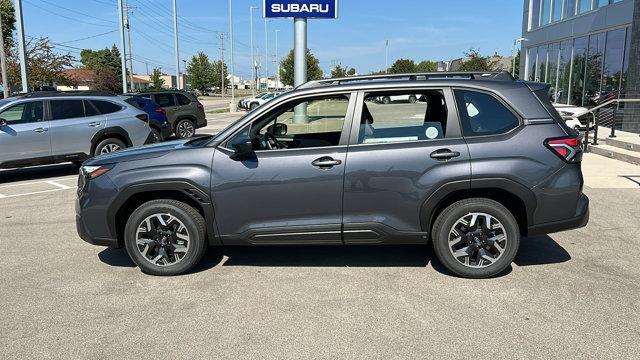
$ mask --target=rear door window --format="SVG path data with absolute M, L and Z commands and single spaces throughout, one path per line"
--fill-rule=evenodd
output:
M 445 138 L 447 125 L 447 107 L 442 90 L 423 90 L 407 92 L 378 92 L 367 94 L 362 110 L 358 140 L 358 144 L 370 144 L 393 143 L 415 141 L 436 140 Z
M 165 94 L 156 94 L 154 95 L 155 101 L 159 106 L 163 107 L 167 107 L 176 106 L 175 101 L 173 95 L 174 94 L 167 93 Z
M 514 114 L 492 95 L 486 93 L 475 91 L 458 89 L 454 91 L 461 122 L 463 135 L 467 137 L 493 135 L 505 133 L 517 127 L 520 123 L 518 117 Z
M 177 100 L 179 105 L 184 106 L 182 105 L 187 105 L 191 103 L 191 101 L 187 96 L 178 93 L 177 95 L 176 93 Z
M 108 101 L 96 100 L 91 100 L 91 101 L 101 114 L 108 114 L 116 112 L 122 110 L 122 106 Z
M 85 116 L 83 100 L 50 100 L 50 104 L 51 110 L 52 120 L 60 120 L 76 118 L 81 118 Z
M 87 100 L 84 100 L 85 115 L 88 117 L 91 116 L 95 116 L 100 115 L 100 114 L 93 104 L 91 104 L 91 102 Z

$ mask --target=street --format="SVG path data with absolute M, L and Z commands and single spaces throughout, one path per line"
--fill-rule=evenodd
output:
M 0 340 L 5 358 L 226 358 L 230 359 L 275 358 L 481 358 L 550 357 L 631 358 L 636 354 L 640 327 L 640 269 L 635 264 L 640 255 L 640 242 L 634 220 L 640 218 L 640 187 L 632 176 L 640 176 L 640 168 L 587 153 L 583 163 L 588 195 L 591 199 L 591 219 L 587 228 L 523 240 L 516 262 L 503 276 L 485 281 L 456 278 L 442 269 L 429 246 L 369 247 L 291 247 L 225 248 L 222 252 L 211 249 L 200 266 L 189 275 L 169 278 L 153 277 L 141 273 L 124 251 L 91 246 L 77 237 L 74 220 L 75 168 L 69 164 L 0 172 L 0 247 L 3 257 L 0 268 L 4 314 L 0 327 Z M 619 173 L 597 171 L 603 164 Z

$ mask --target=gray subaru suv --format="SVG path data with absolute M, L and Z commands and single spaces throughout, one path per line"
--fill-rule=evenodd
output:
M 215 136 L 166 143 L 100 156 L 87 162 L 81 169 L 76 206 L 77 231 L 83 240 L 99 246 L 125 247 L 130 257 L 146 274 L 171 275 L 186 273 L 199 262 L 208 246 L 237 245 L 311 245 L 432 244 L 437 257 L 451 273 L 470 278 L 490 277 L 505 271 L 517 254 L 521 238 L 582 227 L 588 222 L 588 198 L 582 193 L 581 142 L 574 130 L 568 129 L 549 101 L 547 84 L 515 81 L 506 73 L 425 73 L 342 78 L 309 82 L 251 112 Z M 421 101 L 380 104 L 373 99 L 418 94 Z
M 111 94 L 99 92 L 36 92 L 0 100 L 0 168 L 9 168 L 65 162 L 73 162 L 79 164 L 89 158 L 134 146 L 140 146 L 153 140 L 148 123 L 148 115 Z

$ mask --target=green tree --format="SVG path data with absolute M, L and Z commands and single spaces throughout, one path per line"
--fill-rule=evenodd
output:
M 217 60 L 212 63 L 213 75 L 213 79 L 212 86 L 219 88 L 225 87 L 225 89 L 229 82 L 228 78 L 227 80 L 228 74 L 227 65 L 221 61 Z M 222 82 L 224 76 L 224 84 Z
M 465 53 L 466 59 L 462 63 L 460 69 L 462 71 L 492 71 L 496 69 L 497 65 L 496 61 L 492 61 L 490 57 L 484 57 L 480 54 L 478 49 L 471 48 L 468 52 Z
M 338 78 L 342 77 L 353 76 L 356 74 L 356 70 L 354 68 L 344 67 L 340 66 L 342 65 L 338 65 L 332 69 L 331 72 L 331 77 L 334 78 Z
M 437 63 L 433 61 L 427 60 L 423 60 L 415 66 L 415 71 L 418 72 L 432 72 L 437 71 Z
M 157 68 L 154 68 L 151 75 L 150 76 L 150 81 L 151 83 L 150 88 L 155 91 L 162 89 L 165 83 L 165 80 L 160 76 L 162 75 L 160 69 L 156 67 Z
M 394 62 L 394 64 L 388 69 L 388 73 L 393 74 L 413 73 L 416 72 L 416 65 L 414 61 L 409 59 L 399 59 Z
M 67 85 L 75 85 L 74 81 L 64 74 L 64 70 L 72 66 L 73 56 L 69 54 L 60 54 L 55 51 L 48 38 L 30 39 L 26 44 L 26 56 L 29 61 L 27 62 L 29 84 L 33 87 L 37 86 L 58 84 Z M 18 51 L 16 46 L 8 55 L 7 63 L 8 67 L 9 82 L 13 84 L 20 84 L 20 65 L 18 61 Z
M 121 61 L 121 55 L 118 48 L 114 45 L 110 48 L 112 49 L 106 48 L 99 50 L 85 49 L 81 51 L 80 56 L 81 57 L 80 61 L 83 68 L 95 70 L 107 69 L 114 73 L 117 78 L 120 78 L 122 74 Z
M 0 16 L 2 16 L 2 35 L 5 43 L 5 47 L 7 50 L 13 47 L 13 32 L 15 29 L 15 12 L 13 4 L 11 0 L 0 0 Z
M 192 57 L 186 68 L 188 76 L 189 76 L 192 88 L 197 90 L 202 93 L 206 92 L 206 90 L 214 86 L 215 82 L 215 70 L 213 65 L 210 61 L 208 55 L 201 51 Z
M 281 61 L 280 77 L 280 81 L 285 85 L 290 86 L 294 86 L 294 53 L 292 49 L 286 58 Z M 312 53 L 308 48 L 307 50 L 307 80 L 309 81 L 318 80 L 323 78 L 323 72 L 319 65 L 319 61 Z

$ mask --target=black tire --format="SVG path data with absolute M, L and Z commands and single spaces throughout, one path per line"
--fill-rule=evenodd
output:
M 249 110 L 253 110 L 256 109 L 259 105 L 260 104 L 253 102 L 255 103 L 251 103 L 249 107 L 251 109 Z
M 206 249 L 206 227 L 204 219 L 198 211 L 186 204 L 175 200 L 162 199 L 147 202 L 139 207 L 132 213 L 127 222 L 125 227 L 124 238 L 125 246 L 128 254 L 144 273 L 152 275 L 165 276 L 181 275 L 190 270 L 201 261 Z M 157 213 L 169 214 L 176 218 L 183 223 L 189 234 L 189 246 L 187 252 L 181 260 L 173 264 L 162 266 L 154 264 L 147 260 L 139 250 L 136 244 L 136 234 L 138 226 L 148 217 Z
M 161 132 L 156 128 L 154 127 L 150 127 L 150 130 L 153 136 L 153 142 L 156 143 L 162 142 L 163 140 Z
M 175 130 L 175 134 L 177 138 L 182 139 L 189 138 L 195 135 L 195 126 L 193 121 L 189 119 L 181 119 L 176 123 Z
M 386 104 L 390 104 L 391 100 L 390 97 L 386 96 L 382 98 L 382 103 L 386 105 Z
M 431 233 L 435 254 L 443 265 L 449 270 L 457 275 L 468 278 L 486 278 L 498 275 L 510 265 L 517 254 L 520 242 L 520 233 L 518 224 L 512 213 L 501 204 L 493 200 L 484 198 L 472 198 L 456 202 L 449 206 L 440 213 L 435 222 Z M 507 239 L 503 254 L 494 262 L 485 267 L 470 267 L 457 260 L 449 249 L 449 233 L 456 222 L 464 216 L 474 212 L 479 212 L 488 214 L 498 220 L 504 228 Z
M 416 103 L 417 99 L 415 95 L 414 97 L 413 95 L 409 97 L 409 102 L 413 104 L 414 103 Z
M 99 142 L 96 146 L 94 150 L 93 156 L 96 156 L 124 149 L 128 146 L 121 140 L 117 138 L 108 138 Z

